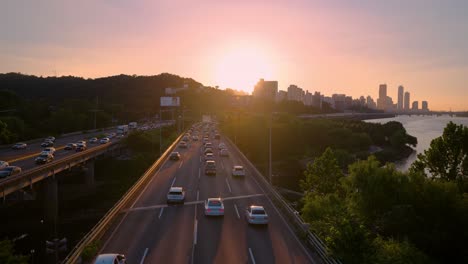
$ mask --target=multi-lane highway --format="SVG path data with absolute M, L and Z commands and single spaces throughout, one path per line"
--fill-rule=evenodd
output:
M 230 152 L 230 157 L 220 157 L 217 148 L 220 140 L 210 139 L 214 146 L 217 171 L 217 176 L 205 176 L 203 168 L 204 160 L 201 141 L 192 141 L 187 149 L 177 149 L 181 154 L 181 160 L 175 161 L 167 160 L 151 179 L 121 219 L 108 232 L 101 253 L 122 253 L 126 255 L 128 263 L 314 263 L 308 252 L 302 245 L 264 193 L 262 187 L 256 180 L 248 165 L 243 163 L 239 153 L 225 141 Z M 253 204 L 264 206 L 269 216 L 269 226 L 248 226 L 245 217 L 245 208 Z M 205 217 L 203 203 L 209 197 L 220 197 L 224 199 L 225 213 L 224 217 Z M 171 186 L 186 188 L 186 200 L 184 205 L 166 205 L 166 194 Z M 238 179 L 231 176 L 231 170 L 234 165 L 243 165 L 247 170 L 247 177 Z

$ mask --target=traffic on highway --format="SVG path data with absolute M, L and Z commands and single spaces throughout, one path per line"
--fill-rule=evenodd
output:
M 133 203 L 124 213 L 123 217 L 113 225 L 103 239 L 103 245 L 96 261 L 103 259 L 114 259 L 121 262 L 136 263 L 313 263 L 312 258 L 285 221 L 283 217 L 265 194 L 263 187 L 256 179 L 253 165 L 244 163 L 239 150 L 218 133 L 215 125 L 198 124 L 192 127 L 139 194 Z

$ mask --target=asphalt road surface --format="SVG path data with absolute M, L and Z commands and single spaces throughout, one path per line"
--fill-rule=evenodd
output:
M 203 166 L 202 141 L 192 141 L 187 149 L 177 149 L 181 154 L 181 161 L 166 161 L 145 187 L 120 222 L 116 223 L 109 231 L 101 253 L 121 253 L 127 255 L 127 263 L 275 263 L 314 263 L 309 254 L 304 248 L 264 193 L 261 187 L 252 176 L 253 171 L 247 170 L 246 178 L 232 178 L 231 173 L 233 165 L 244 165 L 238 153 L 225 141 L 230 153 L 230 157 L 220 157 L 218 147 L 221 141 L 212 139 L 217 169 L 217 176 L 205 176 Z M 253 204 L 264 206 L 269 216 L 269 224 L 265 226 L 251 226 L 246 222 L 245 215 L 246 207 Z M 211 197 L 220 197 L 224 199 L 225 213 L 224 217 L 208 217 L 204 215 L 203 201 Z M 167 206 L 166 195 L 171 186 L 186 188 L 186 204 Z

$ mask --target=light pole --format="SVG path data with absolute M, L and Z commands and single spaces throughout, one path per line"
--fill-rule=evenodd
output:
M 268 172 L 270 184 L 273 185 L 272 178 L 272 112 L 270 113 L 269 124 L 269 163 Z

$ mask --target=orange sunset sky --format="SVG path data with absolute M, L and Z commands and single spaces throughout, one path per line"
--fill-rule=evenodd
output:
M 193 78 L 206 85 L 232 88 L 251 92 L 258 79 L 278 80 L 280 89 L 285 91 L 290 84 L 295 84 L 310 92 L 319 91 L 324 94 L 343 93 L 356 97 L 361 95 L 377 97 L 379 84 L 387 82 L 389 95 L 396 101 L 398 84 L 411 92 L 411 100 L 427 100 L 431 110 L 468 110 L 468 15 L 468 1 L 437 1 L 433 0 L 395 1 L 362 0 L 336 1 L 138 1 L 111 0 L 93 1 L 31 1 L 19 0 L 0 2 L 0 72 L 18 72 L 43 76 L 58 75 L 72 75 L 92 78 L 120 74 L 152 75 L 167 72 Z

